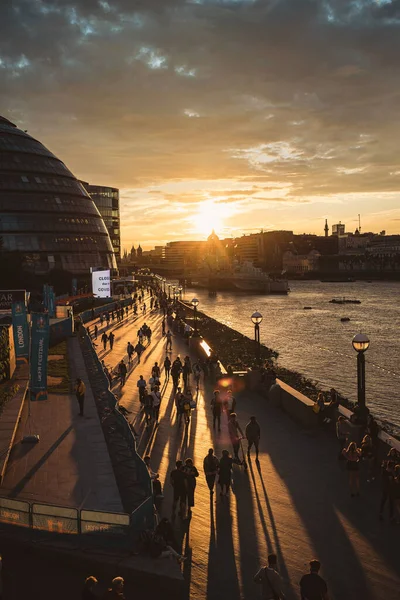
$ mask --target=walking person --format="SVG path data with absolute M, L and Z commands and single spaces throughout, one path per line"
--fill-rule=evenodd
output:
M 179 362 L 177 358 L 173 364 L 171 368 L 171 374 L 174 388 L 177 388 L 179 383 L 180 376 L 182 369 L 180 361 Z
M 164 337 L 166 332 L 165 331 L 165 318 L 163 318 L 162 323 L 162 337 Z
M 141 404 L 143 405 L 144 389 L 145 391 L 147 383 L 145 379 L 144 381 L 143 375 L 141 375 L 140 374 L 139 379 L 137 382 L 137 386 L 139 393 L 139 399 Z
M 102 337 L 101 335 L 101 340 L 103 344 L 103 348 L 105 352 L 107 345 L 108 337 L 106 333 L 107 332 L 103 332 Z
M 166 341 L 167 339 L 166 346 L 166 351 L 168 351 L 168 347 L 172 352 L 172 334 L 169 328 L 166 334 Z
M 108 337 L 109 341 L 110 349 L 111 351 L 113 348 L 113 347 L 115 336 L 113 332 L 111 331 Z
M 232 393 L 232 389 L 228 389 L 225 402 L 225 406 L 227 413 L 228 418 L 229 420 L 229 416 L 233 413 L 235 413 L 236 405 L 236 400 Z
M 226 496 L 229 492 L 230 488 L 232 479 L 232 475 L 233 459 L 229 454 L 228 450 L 223 450 L 221 459 L 219 461 L 219 477 L 218 482 L 221 488 L 220 496 Z
M 255 416 L 251 416 L 249 423 L 245 426 L 245 436 L 248 443 L 248 447 L 247 454 L 250 460 L 250 451 L 254 443 L 256 454 L 256 461 L 259 461 L 259 449 L 260 431 L 260 427 L 257 421 Z
M 95 324 L 94 329 L 94 337 L 96 341 L 98 337 L 98 328 L 97 324 Z
M 196 362 L 193 366 L 193 373 L 197 391 L 199 388 L 201 373 L 201 368 L 198 362 Z
M 181 423 L 184 412 L 185 397 L 183 393 L 182 392 L 180 387 L 177 387 L 177 392 L 175 396 L 175 404 L 177 412 L 177 417 L 178 425 L 182 424 Z
M 349 485 L 350 489 L 351 497 L 360 496 L 359 475 L 359 466 L 361 454 L 361 450 L 357 446 L 355 442 L 351 442 L 348 447 L 349 448 L 343 450 L 343 454 L 347 460 L 346 467 L 348 471 L 349 475 Z
M 155 377 L 159 379 L 161 374 L 161 370 L 158 364 L 158 362 L 155 362 L 152 368 L 152 376 Z
M 321 565 L 318 560 L 312 559 L 309 564 L 310 568 L 310 572 L 302 577 L 300 581 L 300 594 L 302 600 L 328 600 L 328 590 L 326 582 L 319 574 L 319 572 Z
M 382 464 L 381 472 L 382 478 L 382 493 L 381 497 L 379 514 L 379 518 L 382 522 L 384 519 L 384 511 L 387 501 L 389 505 L 389 518 L 391 522 L 394 521 L 394 507 L 392 491 L 393 489 L 393 482 L 395 475 L 395 461 L 391 460 L 385 460 Z
M 241 464 L 242 461 L 239 458 L 240 440 L 244 437 L 243 432 L 238 422 L 236 413 L 231 413 L 229 417 L 228 426 L 228 431 L 231 442 L 233 447 L 234 457 L 233 461 L 237 464 Z
M 371 437 L 369 435 L 365 435 L 361 443 L 361 454 L 362 460 L 366 463 L 367 471 L 367 483 L 370 483 L 374 478 L 373 474 L 374 472 L 374 463 L 375 461 L 374 450 Z
M 164 361 L 165 378 L 168 380 L 170 376 L 171 366 L 171 362 L 168 356 L 167 355 Z
M 187 458 L 184 465 L 183 469 L 186 479 L 187 500 L 188 512 L 188 516 L 190 516 L 192 512 L 192 508 L 194 507 L 195 503 L 194 497 L 195 493 L 196 483 L 196 479 L 199 475 L 197 468 L 195 467 L 191 458 Z
M 222 401 L 221 396 L 219 390 L 215 390 L 211 401 L 211 405 L 213 417 L 213 428 L 215 429 L 216 421 L 218 425 L 218 432 L 221 432 L 221 423 L 222 405 Z
M 159 414 L 161 402 L 161 394 L 157 385 L 151 393 L 152 399 L 153 413 L 153 417 L 156 423 L 158 423 L 159 418 Z
M 262 585 L 262 596 L 263 600 L 283 600 L 285 596 L 282 590 L 282 579 L 277 569 L 277 557 L 275 553 L 268 554 L 268 566 L 260 568 L 254 577 L 254 583 Z M 312 598 L 308 599 L 312 600 Z
M 119 364 L 118 367 L 118 371 L 120 378 L 120 382 L 122 388 L 125 384 L 127 372 L 127 368 L 125 363 L 123 359 L 122 359 Z
M 186 509 L 187 490 L 186 487 L 186 476 L 183 470 L 183 463 L 181 460 L 177 460 L 175 469 L 171 471 L 170 475 L 170 479 L 173 490 L 173 495 L 172 518 L 174 518 L 177 505 L 179 502 L 179 510 L 178 515 L 183 518 L 185 517 Z
M 142 397 L 145 416 L 145 420 L 147 427 L 150 427 L 153 417 L 153 397 L 151 393 L 150 395 L 145 387 L 143 398 Z
M 128 341 L 127 350 L 128 358 L 128 362 L 131 363 L 133 359 L 134 348 L 132 344 L 129 342 Z
M 190 358 L 189 356 L 186 356 L 184 360 L 184 364 L 182 370 L 183 380 L 184 384 L 184 388 L 185 388 L 189 385 L 188 384 L 192 370 Z
M 140 363 L 140 359 L 142 354 L 144 350 L 144 347 L 140 341 L 136 344 L 135 349 L 136 354 L 137 352 L 138 359 L 138 363 Z
M 219 464 L 218 458 L 214 454 L 213 448 L 209 448 L 207 456 L 204 459 L 203 464 L 203 468 L 205 475 L 208 487 L 212 496 L 214 493 L 214 488 L 216 476 L 218 472 Z
M 83 416 L 84 414 L 84 404 L 86 388 L 84 383 L 81 378 L 77 378 L 76 380 L 75 393 L 78 401 L 79 407 L 80 413 L 79 411 L 79 416 Z

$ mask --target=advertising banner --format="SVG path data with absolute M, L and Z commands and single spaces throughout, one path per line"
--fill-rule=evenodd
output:
M 31 313 L 31 344 L 30 367 L 30 378 L 31 400 L 47 400 L 47 367 L 48 355 L 49 333 L 49 317 L 48 313 Z
M 12 307 L 12 319 L 14 342 L 17 363 L 28 363 L 29 351 L 29 330 L 27 318 L 27 310 L 24 302 L 13 302 Z
M 26 290 L 0 290 L 0 310 L 11 310 L 13 302 L 22 302 L 26 304 Z
M 92 271 L 92 288 L 94 297 L 101 298 L 107 298 L 111 297 L 111 289 L 110 270 Z
M 46 310 L 49 306 L 49 292 L 50 288 L 48 284 L 44 284 L 43 287 L 43 304 Z
M 56 310 L 55 309 L 56 305 L 56 301 L 55 294 L 53 287 L 51 286 L 48 291 L 48 309 L 49 317 L 54 319 Z

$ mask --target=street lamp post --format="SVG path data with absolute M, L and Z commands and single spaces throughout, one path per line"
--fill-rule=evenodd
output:
M 178 287 L 179 297 L 181 301 L 182 299 L 182 293 L 183 287 L 181 285 Z
M 197 335 L 198 333 L 197 330 L 197 307 L 199 303 L 199 301 L 197 298 L 193 298 L 191 302 L 192 305 L 194 309 L 194 335 L 198 336 Z
M 357 353 L 357 376 L 358 398 L 358 405 L 360 409 L 360 413 L 362 417 L 365 417 L 366 409 L 365 376 L 365 353 L 369 347 L 370 343 L 369 337 L 361 333 L 354 336 L 352 343 L 354 349 Z
M 256 353 L 256 358 L 257 364 L 260 364 L 261 349 L 260 346 L 260 328 L 259 326 L 263 319 L 263 316 L 257 311 L 252 314 L 251 319 L 254 324 L 255 331 Z

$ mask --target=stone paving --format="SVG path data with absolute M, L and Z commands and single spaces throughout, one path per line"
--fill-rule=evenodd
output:
M 47 401 L 31 402 L 31 415 L 28 417 L 28 402 L 25 403 L 21 423 L 18 429 L 0 494 L 17 499 L 57 505 L 116 512 L 122 512 L 122 506 L 111 463 L 90 386 L 86 384 L 85 417 L 78 416 L 79 408 L 74 394 L 50 394 Z M 69 343 L 69 355 L 72 373 L 74 378 L 79 376 L 86 381 L 86 372 L 77 338 L 70 338 Z M 38 444 L 21 444 L 22 437 L 30 434 L 39 434 L 40 440 Z
M 192 457 L 200 473 L 196 490 L 196 503 L 191 521 L 175 520 L 176 532 L 189 559 L 184 566 L 186 593 L 192 600 L 226 598 L 233 600 L 258 598 L 260 591 L 253 581 L 253 575 L 266 560 L 269 551 L 278 553 L 279 568 L 284 580 L 286 596 L 289 600 L 299 597 L 298 583 L 311 558 L 318 558 L 322 563 L 322 574 L 327 580 L 331 598 L 338 600 L 398 600 L 400 585 L 400 554 L 398 550 L 399 528 L 378 521 L 379 480 L 369 486 L 363 477 L 361 498 L 350 498 L 346 474 L 338 464 L 336 439 L 323 432 L 311 436 L 283 414 L 271 408 L 258 396 L 244 392 L 238 395 L 237 411 L 243 428 L 252 414 L 256 415 L 262 430 L 259 466 L 252 460 L 247 474 L 241 467 L 234 466 L 233 489 L 229 498 L 221 498 L 218 491 L 210 498 L 201 463 L 211 445 L 219 457 L 223 448 L 230 449 L 225 416 L 220 434 L 213 431 L 210 404 L 212 386 L 202 383 L 198 395 L 198 404 L 188 428 L 177 424 L 171 381 L 163 382 L 159 427 L 146 429 L 139 403 L 136 383 L 141 373 L 147 381 L 154 362 L 164 363 L 166 341 L 160 337 L 162 316 L 158 311 L 135 318 L 131 316 L 118 326 L 112 328 L 116 336 L 113 350 L 101 351 L 100 332 L 97 349 L 108 366 L 115 367 L 122 357 L 127 361 L 126 348 L 128 340 L 136 344 L 138 327 L 146 320 L 153 330 L 152 343 L 145 349 L 140 365 L 134 360 L 124 387 L 113 386 L 123 405 L 131 411 L 130 418 L 139 434 L 138 447 L 141 455 L 150 454 L 152 468 L 160 473 L 165 497 L 161 511 L 163 515 L 170 516 L 172 502 L 169 475 L 177 458 Z M 188 348 L 181 338 L 174 337 L 171 358 L 188 354 Z

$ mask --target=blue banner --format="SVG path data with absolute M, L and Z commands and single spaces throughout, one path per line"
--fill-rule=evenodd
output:
M 46 310 L 49 306 L 49 288 L 48 284 L 44 284 L 43 287 L 43 304 Z
M 31 400 L 47 400 L 47 366 L 48 356 L 49 334 L 49 317 L 48 313 L 31 313 L 31 342 L 30 365 L 30 378 Z
M 21 301 L 12 303 L 12 318 L 14 342 L 17 363 L 28 363 L 29 351 L 29 330 L 27 318 L 27 311 L 25 303 Z
M 50 318 L 54 318 L 56 313 L 56 300 L 54 291 L 53 287 L 49 287 L 48 296 L 48 310 L 49 316 Z

